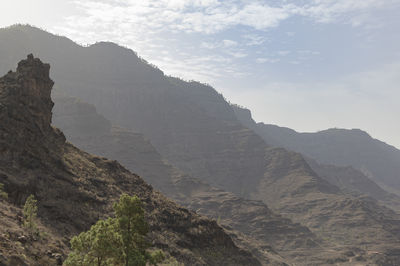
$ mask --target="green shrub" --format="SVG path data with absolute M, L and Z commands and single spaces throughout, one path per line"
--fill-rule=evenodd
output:
M 8 195 L 4 190 L 4 184 L 0 183 L 0 199 L 8 199 Z
M 23 210 L 24 222 L 24 227 L 26 227 L 31 233 L 35 233 L 37 232 L 37 228 L 36 221 L 38 207 L 37 206 L 37 201 L 33 195 L 30 195 L 27 199 L 24 206 Z
M 64 265 L 99 265 L 97 266 L 106 265 L 122 265 L 123 261 L 123 254 L 120 248 L 122 245 L 122 239 L 116 227 L 117 226 L 114 219 L 110 218 L 106 220 L 100 220 L 87 231 L 80 234 L 72 238 L 71 243 L 71 247 L 73 251 L 68 257 Z

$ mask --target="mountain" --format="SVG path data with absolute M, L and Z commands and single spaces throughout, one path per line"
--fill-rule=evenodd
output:
M 184 171 L 217 186 L 227 186 L 230 191 L 243 195 L 255 188 L 257 178 L 264 174 L 260 167 L 263 163 L 264 141 L 250 130 L 242 126 L 237 120 L 229 104 L 212 87 L 195 82 L 187 82 L 165 76 L 162 71 L 148 64 L 132 51 L 110 43 L 98 43 L 88 47 L 82 47 L 65 38 L 53 35 L 29 26 L 17 26 L 0 30 L 0 55 L 1 67 L 6 71 L 14 66 L 17 58 L 32 52 L 52 65 L 52 75 L 57 82 L 56 90 L 66 95 L 78 98 L 85 102 L 95 105 L 100 114 L 117 125 L 145 135 L 165 158 Z M 241 177 L 248 176 L 246 181 Z
M 276 251 L 285 257 L 278 260 L 285 262 L 294 260 L 293 250 L 300 248 L 309 250 L 300 257 L 297 253 L 295 260 L 297 264 L 307 257 L 321 263 L 327 259 L 316 256 L 315 248 L 322 249 L 320 241 L 306 228 L 274 213 L 263 202 L 242 199 L 229 192 L 214 188 L 184 173 L 164 160 L 149 141 L 145 139 L 143 135 L 118 127 L 112 127 L 110 122 L 96 112 L 95 107 L 74 98 L 56 95 L 53 122 L 66 133 L 67 139 L 79 147 L 94 154 L 117 160 L 129 169 L 134 170 L 148 182 L 172 199 L 186 207 L 216 220 L 227 229 L 239 231 L 243 234 L 244 238 L 235 242 L 239 245 L 253 246 L 252 250 L 260 261 L 266 264 L 270 264 L 278 259 Z M 336 252 L 328 252 L 328 247 L 324 247 L 329 256 L 337 256 Z M 237 232 L 232 236 L 237 238 Z
M 291 129 L 268 124 L 258 123 L 255 129 L 264 140 L 269 144 L 273 146 L 286 148 L 303 154 L 317 161 L 318 163 L 346 167 L 351 166 L 381 186 L 389 191 L 400 195 L 400 150 L 383 142 L 373 138 L 367 133 L 358 129 L 347 130 L 334 128 L 314 133 L 299 133 Z M 242 115 L 245 120 L 246 114 L 242 110 Z
M 51 126 L 53 102 L 50 97 L 53 82 L 49 77 L 49 65 L 30 55 L 27 59 L 20 62 L 16 72 L 10 72 L 0 79 L 0 179 L 9 195 L 9 201 L 1 204 L 0 211 L 6 215 L 0 217 L 1 223 L 8 227 L 1 226 L 1 256 L 2 264 L 11 265 L 42 265 L 40 260 L 47 258 L 55 253 L 54 258 L 62 260 L 69 251 L 65 247 L 72 236 L 88 228 L 100 218 L 111 215 L 112 205 L 123 192 L 138 195 L 143 202 L 151 232 L 149 238 L 155 246 L 174 256 L 178 261 L 192 265 L 259 265 L 258 261 L 248 252 L 237 247 L 232 240 L 216 222 L 202 217 L 179 206 L 154 190 L 139 177 L 125 169 L 117 162 L 83 152 L 65 141 L 65 137 L 61 131 Z M 30 194 L 36 195 L 39 205 L 39 219 L 42 231 L 49 236 L 44 239 L 29 238 L 22 234 L 21 221 L 18 217 L 19 207 Z
M 148 138 L 162 157 L 185 173 L 223 192 L 214 191 L 212 195 L 217 199 L 226 191 L 241 199 L 261 201 L 274 211 L 309 229 L 318 237 L 332 244 L 336 250 L 343 252 L 341 256 L 328 261 L 325 263 L 398 265 L 400 257 L 398 252 L 400 219 L 397 214 L 368 197 L 349 195 L 317 174 L 309 165 L 302 155 L 279 148 L 270 148 L 255 131 L 243 125 L 236 116 L 234 108 L 218 93 L 212 87 L 196 82 L 188 82 L 166 76 L 158 69 L 148 64 L 132 51 L 110 43 L 100 43 L 87 47 L 78 46 L 68 39 L 49 34 L 34 28 L 17 26 L 0 31 L 0 47 L 8 53 L 0 53 L 0 58 L 5 67 L 13 65 L 12 58 L 22 51 L 31 51 L 50 61 L 54 66 L 52 74 L 60 81 L 58 91 L 62 94 L 79 98 L 83 101 L 94 105 L 99 113 L 114 124 L 141 134 Z M 199 202 L 212 214 L 213 210 L 207 205 L 210 200 L 203 200 L 208 196 L 192 193 L 196 197 L 202 197 Z M 298 248 L 298 254 L 305 250 Z M 17 40 L 19 45 L 12 45 Z
M 393 194 L 389 193 L 374 181 L 376 179 L 367 175 L 356 167 L 357 163 L 353 164 L 349 161 L 348 164 L 343 163 L 344 166 L 330 159 L 324 160 L 324 155 L 320 154 L 310 154 L 310 152 L 305 151 L 304 147 L 310 147 L 310 150 L 317 149 L 328 154 L 336 151 L 341 154 L 343 161 L 345 151 L 350 149 L 354 145 L 353 153 L 355 160 L 360 160 L 363 155 L 362 153 L 357 155 L 357 149 L 367 149 L 358 140 L 352 141 L 349 139 L 341 143 L 335 142 L 334 138 L 320 136 L 319 141 L 312 139 L 313 134 L 319 133 L 298 133 L 292 129 L 258 123 L 253 120 L 250 110 L 233 104 L 233 108 L 237 117 L 243 125 L 253 130 L 266 141 L 269 145 L 276 147 L 281 147 L 301 153 L 317 174 L 326 180 L 345 191 L 352 193 L 365 194 L 378 200 L 394 209 L 399 210 L 400 197 Z M 378 156 L 382 148 L 368 151 L 371 156 Z M 363 136 L 372 140 L 367 133 L 362 133 Z M 362 132 L 359 130 L 353 130 L 354 132 Z M 353 136 L 357 139 L 357 133 Z M 377 140 L 376 143 L 382 143 Z M 386 189 L 386 185 L 382 186 Z M 327 147 L 328 145 L 332 148 Z
M 342 167 L 330 165 L 320 164 L 313 159 L 307 158 L 307 162 L 311 167 L 319 176 L 338 187 L 343 191 L 349 193 L 353 195 L 359 195 L 363 194 L 375 199 L 384 205 L 400 213 L 400 197 L 392 193 L 389 193 L 363 174 L 361 171 L 357 170 L 350 166 L 346 167 Z

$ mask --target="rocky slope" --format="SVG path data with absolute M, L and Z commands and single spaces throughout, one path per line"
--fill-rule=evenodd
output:
M 238 248 L 232 240 L 216 222 L 202 217 L 179 206 L 155 191 L 138 176 L 129 172 L 117 162 L 85 153 L 66 142 L 63 133 L 51 126 L 51 112 L 53 105 L 50 94 L 53 83 L 49 76 L 49 66 L 30 55 L 27 59 L 20 62 L 16 72 L 10 72 L 0 80 L 0 182 L 5 184 L 5 188 L 9 195 L 9 203 L 1 207 L 2 213 L 6 208 L 10 211 L 10 202 L 19 207 L 29 194 L 34 194 L 39 201 L 39 219 L 49 237 L 62 242 L 57 249 L 63 259 L 68 251 L 63 248 L 70 237 L 87 228 L 97 220 L 111 213 L 111 206 L 123 192 L 138 195 L 143 201 L 151 230 L 149 237 L 155 246 L 164 250 L 186 264 L 191 265 L 259 265 L 258 261 L 248 252 Z M 38 258 L 48 257 L 42 250 L 31 249 L 32 244 L 26 244 L 26 249 L 15 247 L 5 242 L 13 242 L 13 233 L 3 233 L 1 246 L 2 260 L 11 265 L 15 265 L 15 255 L 22 264 L 42 265 Z M 11 214 L 0 218 L 2 222 L 16 227 L 21 225 Z

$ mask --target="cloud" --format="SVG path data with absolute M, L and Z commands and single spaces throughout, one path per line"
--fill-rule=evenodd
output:
M 222 41 L 224 46 L 227 47 L 233 47 L 238 45 L 239 44 L 235 41 L 231 40 L 226 40 L 226 39 Z
M 266 42 L 266 38 L 264 36 L 255 34 L 246 34 L 242 36 L 242 38 L 245 42 L 245 45 L 250 46 L 258 46 Z
M 286 56 L 292 52 L 287 50 L 286 50 L 282 50 L 277 52 L 278 54 L 278 55 L 282 56 Z
M 256 61 L 258 63 L 276 63 L 280 61 L 280 59 L 274 58 L 257 58 Z
M 106 39 L 127 45 L 141 52 L 146 49 L 146 44 L 154 42 L 155 36 L 178 34 L 192 34 L 213 35 L 240 26 L 249 28 L 243 36 L 243 45 L 250 46 L 258 46 L 265 43 L 266 39 L 262 32 L 277 27 L 284 21 L 296 16 L 308 17 L 318 23 L 339 22 L 349 23 L 354 26 L 361 26 L 372 20 L 369 12 L 381 8 L 389 8 L 400 0 L 321 0 L 297 1 L 284 1 L 273 4 L 257 0 L 234 0 L 230 1 L 214 0 L 146 0 L 142 1 L 132 0 L 72 0 L 80 12 L 66 18 L 66 23 L 54 27 L 56 31 L 66 34 L 81 43 L 88 43 Z M 201 42 L 201 47 L 211 49 L 219 47 L 209 43 Z M 227 39 L 223 41 L 225 46 L 232 46 L 239 41 Z M 288 36 L 294 36 L 295 32 L 287 32 Z M 375 18 L 374 25 L 378 25 Z
M 248 55 L 247 53 L 239 52 L 228 52 L 230 55 L 236 58 L 243 58 L 248 56 Z
M 356 26 L 360 26 L 366 24 L 368 24 L 369 20 L 373 19 L 371 12 L 381 9 L 388 9 L 399 4 L 399 0 L 313 0 L 310 4 L 298 7 L 295 12 L 300 15 L 314 19 L 316 22 L 325 23 L 339 22 L 346 23 Z

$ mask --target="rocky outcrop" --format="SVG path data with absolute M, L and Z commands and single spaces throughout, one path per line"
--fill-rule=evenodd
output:
M 111 213 L 112 205 L 122 193 L 136 194 L 142 199 L 151 231 L 149 237 L 154 245 L 175 257 L 179 261 L 189 265 L 259 265 L 258 261 L 248 252 L 237 247 L 232 240 L 215 221 L 202 217 L 177 205 L 154 190 L 139 177 L 122 167 L 119 163 L 101 157 L 93 156 L 78 149 L 66 142 L 63 134 L 50 126 L 52 104 L 50 93 L 53 83 L 49 77 L 49 66 L 29 55 L 28 58 L 20 63 L 16 72 L 10 72 L 0 80 L 0 132 L 1 136 L 0 151 L 0 179 L 9 195 L 9 202 L 20 206 L 29 194 L 34 194 L 39 203 L 39 218 L 44 230 L 50 237 L 60 241 L 66 246 L 69 238 L 87 228 L 100 218 L 106 217 Z M 38 258 L 49 256 L 40 252 L 44 250 L 35 250 L 36 254 L 30 254 L 28 249 L 17 249 L 2 245 L 2 258 L 12 264 L 16 255 L 22 263 L 39 264 Z M 57 250 L 64 259 L 68 251 L 60 246 Z M 4 217 L 0 217 L 0 222 L 6 222 Z M 19 221 L 13 221 L 19 225 Z M 17 251 L 22 253 L 13 254 Z
M 39 59 L 35 59 L 30 54 L 27 59 L 20 62 L 16 72 L 10 72 L 0 80 L 0 120 L 3 126 L 0 131 L 0 149 L 1 153 L 0 164 L 8 164 L 11 162 L 17 162 L 25 167 L 34 169 L 39 167 L 43 164 L 52 163 L 56 163 L 60 161 L 65 139 L 62 133 L 51 127 L 51 112 L 53 105 L 50 95 L 53 84 L 49 77 L 49 65 L 41 63 Z

